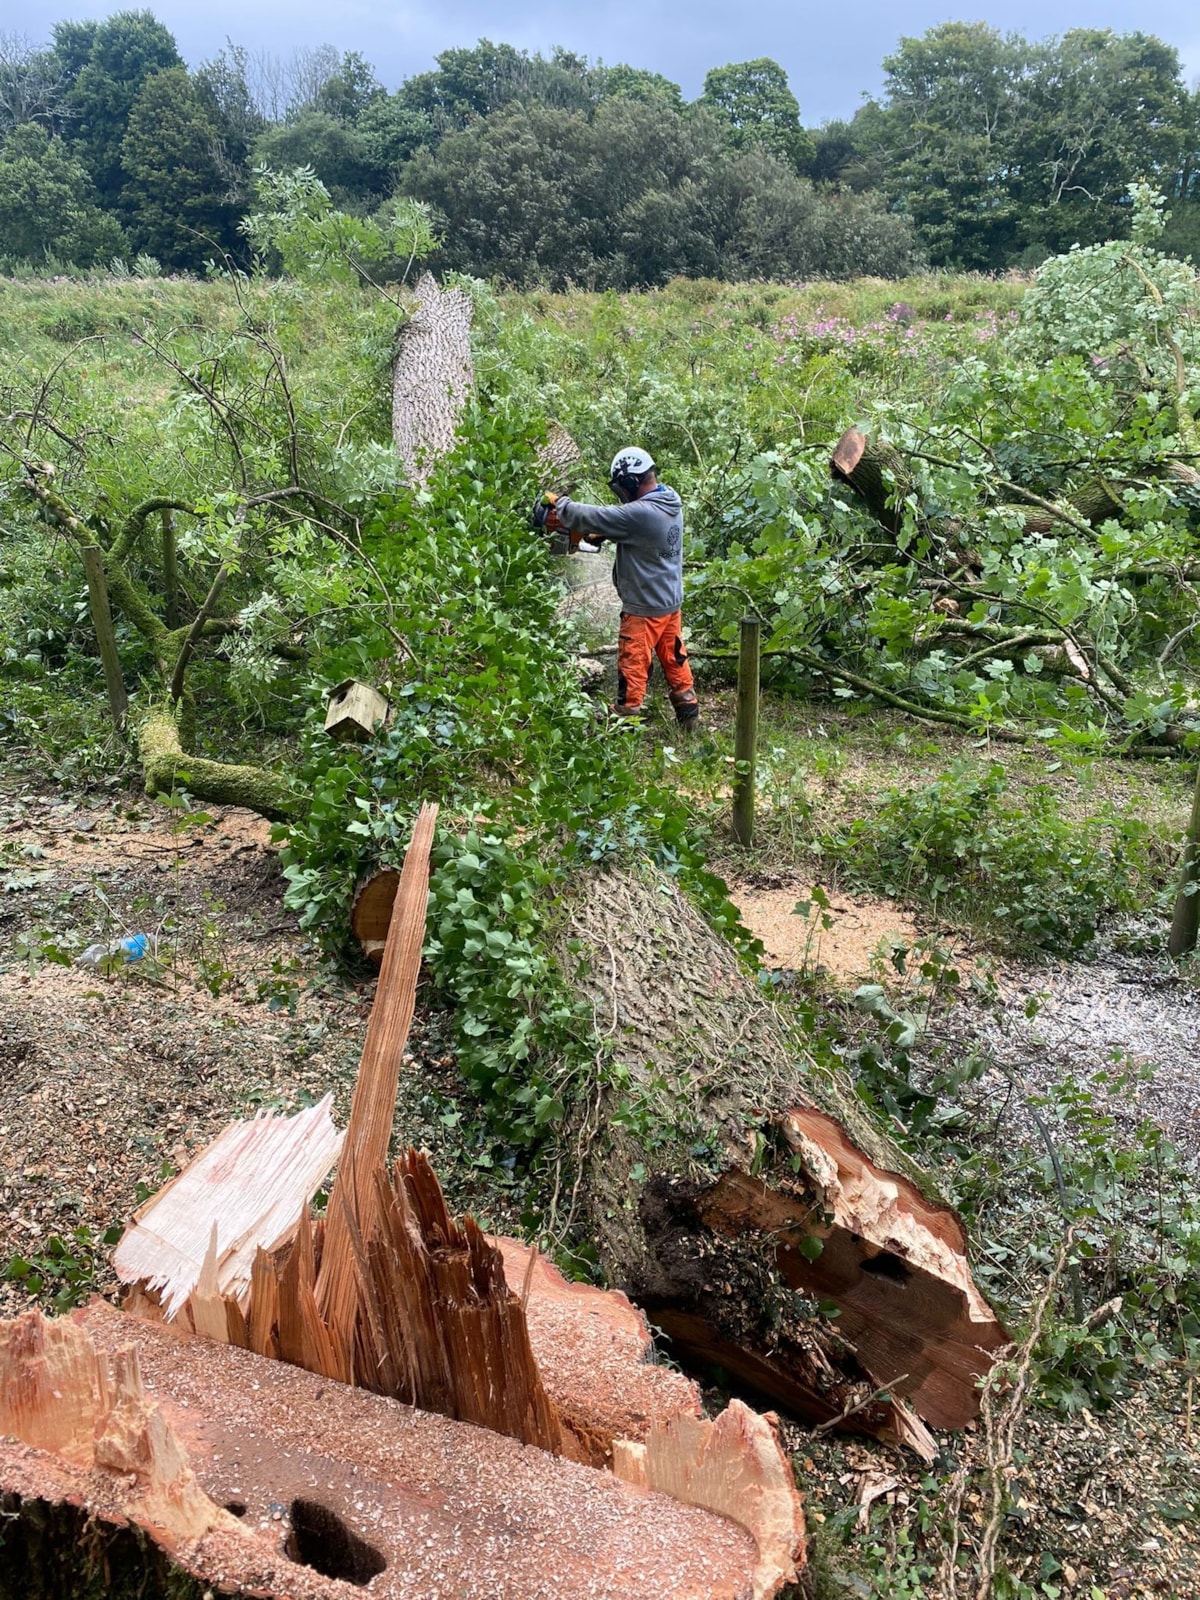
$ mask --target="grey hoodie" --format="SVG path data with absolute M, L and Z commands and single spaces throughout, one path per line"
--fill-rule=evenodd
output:
M 683 515 L 681 499 L 673 488 L 661 484 L 648 494 L 628 504 L 605 506 L 577 503 L 564 496 L 554 506 L 560 523 L 569 530 L 613 541 L 616 547 L 613 581 L 625 612 L 637 616 L 665 616 L 681 609 L 683 597 L 682 564 Z

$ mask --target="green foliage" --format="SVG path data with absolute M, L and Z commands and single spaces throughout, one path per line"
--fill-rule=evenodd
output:
M 917 38 L 904 38 L 886 61 L 883 99 L 869 102 L 854 120 L 855 142 L 870 155 L 894 204 L 910 213 L 935 263 L 994 269 L 1071 247 L 1125 234 L 1129 222 L 1125 196 L 1131 182 L 1148 176 L 1174 188 L 1183 151 L 1196 147 L 1191 113 L 1176 51 L 1145 34 L 1077 29 L 1038 45 L 979 23 L 946 22 Z
M 774 60 L 765 57 L 712 69 L 706 75 L 700 103 L 713 109 L 728 126 L 730 142 L 737 148 L 757 145 L 776 155 L 799 171 L 813 157 L 813 144 L 800 123 L 798 102 L 789 87 L 786 71 Z
M 30 121 L 14 129 L 0 148 L 0 244 L 8 261 L 43 262 L 51 256 L 85 267 L 123 253 L 126 237 L 116 219 L 100 211 L 88 172 L 60 137 L 50 135 L 40 124 Z
M 253 175 L 256 190 L 261 190 L 263 168 L 284 172 L 300 169 L 313 172 L 339 207 L 362 206 L 385 181 L 362 133 L 355 126 L 316 106 L 309 106 L 284 123 L 269 126 L 261 132 L 254 146 L 255 167 Z
M 704 107 L 683 117 L 660 104 L 632 99 L 604 99 L 591 115 L 539 103 L 496 111 L 416 154 L 401 176 L 405 190 L 432 204 L 445 220 L 445 265 L 514 282 L 582 282 L 600 286 L 657 283 L 677 274 L 735 278 L 829 276 L 856 271 L 890 275 L 911 269 L 919 257 L 907 225 L 868 202 L 827 200 L 760 142 L 729 150 L 720 118 Z
M 170 141 L 184 178 L 181 201 L 238 208 L 251 190 L 251 166 L 311 167 L 341 210 L 369 215 L 400 191 L 437 204 L 450 226 L 444 266 L 521 283 L 653 284 L 679 272 L 732 278 L 897 275 L 921 260 L 985 270 L 1035 266 L 1057 251 L 1126 236 L 1131 182 L 1154 181 L 1173 201 L 1169 248 L 1186 253 L 1197 234 L 1198 123 L 1176 51 L 1149 35 L 1083 28 L 1037 43 L 976 23 L 949 22 L 902 41 L 884 61 L 885 87 L 851 119 L 806 131 L 784 69 L 767 56 L 712 68 L 699 99 L 687 105 L 676 82 L 641 65 L 595 61 L 559 47 L 546 56 L 486 39 L 439 53 L 435 70 L 416 74 L 389 95 L 364 55 L 327 46 L 297 50 L 286 64 L 230 43 L 186 80 L 212 130 L 203 158 L 178 124 Z M 123 155 L 137 101 L 155 75 L 184 69 L 171 34 L 148 12 L 123 12 L 100 23 L 59 23 L 47 50 L 13 37 L 0 47 L 0 135 L 30 120 L 70 141 L 107 211 L 128 226 L 144 208 L 172 246 L 143 244 L 171 265 L 199 268 L 182 244 L 195 239 L 195 216 L 165 217 L 143 191 L 163 194 L 161 173 L 143 139 L 135 173 Z M 195 131 L 196 108 L 184 112 L 175 95 L 163 113 Z M 224 239 L 230 217 L 212 217 L 205 231 Z M 539 114 L 537 121 L 537 138 L 521 139 L 521 120 Z
M 1200 358 L 1200 284 L 1192 265 L 1165 256 L 1157 247 L 1169 217 L 1162 194 L 1141 182 L 1130 187 L 1132 239 L 1077 248 L 1042 265 L 1022 305 L 1021 328 L 1014 345 L 1016 355 L 1036 362 L 1067 354 L 1087 360 L 1114 386 L 1136 393 L 1148 388 L 1173 397 L 1178 379 L 1176 350 L 1190 367 Z
M 434 858 L 430 928 L 425 955 L 436 984 L 454 1007 L 458 1067 L 492 1116 L 499 1135 L 526 1144 L 562 1118 L 568 1077 L 594 1054 L 591 1009 L 572 994 L 550 951 L 552 901 L 559 889 L 552 871 L 503 833 L 469 831 L 465 836 L 442 839 Z
M 56 1315 L 61 1315 L 86 1301 L 96 1290 L 98 1278 L 104 1269 L 108 1250 L 119 1241 L 123 1230 L 119 1224 L 109 1229 L 98 1239 L 87 1225 L 81 1224 L 69 1232 L 49 1235 L 27 1256 L 13 1255 L 0 1267 L 0 1276 L 38 1299 Z
M 235 212 L 227 197 L 225 181 L 215 159 L 216 125 L 184 66 L 159 71 L 146 80 L 130 110 L 127 130 L 121 145 L 121 161 L 127 180 L 121 196 L 136 246 L 171 267 L 196 270 L 234 243 Z
M 148 11 L 126 11 L 113 14 L 84 34 L 78 25 L 63 24 L 56 31 L 56 41 L 67 50 L 67 67 L 73 78 L 70 100 L 74 136 L 78 139 L 85 163 L 106 205 L 116 203 L 125 179 L 122 150 L 130 115 L 147 80 L 157 73 L 183 66 L 172 34 Z
M 437 55 L 437 70 L 409 78 L 399 93 L 405 105 L 425 118 L 439 133 L 449 128 L 458 128 L 516 102 L 527 105 L 540 104 L 583 111 L 593 96 L 586 60 L 556 49 L 549 60 L 508 45 L 480 39 L 475 47 L 449 49 Z
M 1200 1362 L 1200 1212 L 1186 1161 L 1155 1124 L 1144 1120 L 1130 1133 L 1123 1133 L 1104 1104 L 1132 1078 L 1117 1071 L 1083 1084 L 1069 1077 L 1037 1100 L 1056 1135 L 1066 1141 L 1058 1150 L 1072 1235 L 1071 1258 L 1098 1296 L 1121 1296 L 1120 1310 L 1091 1329 L 1064 1313 L 1052 1320 L 1038 1349 L 1042 1400 L 1064 1411 L 1111 1404 L 1128 1387 L 1137 1368 L 1153 1368 L 1180 1356 L 1193 1368 Z M 1057 1193 L 1057 1179 L 1047 1156 L 1040 1165 L 1040 1180 L 1045 1194 Z M 1048 1256 L 1049 1240 L 1039 1244 Z
M 374 218 L 360 219 L 334 208 L 327 188 L 312 169 L 304 166 L 283 174 L 261 165 L 255 171 L 257 209 L 245 217 L 240 225 L 261 265 L 276 257 L 285 272 L 293 276 L 355 283 L 367 279 L 371 273 L 389 269 L 389 276 L 405 276 L 412 263 L 428 254 L 437 241 L 427 207 L 410 200 L 389 201 Z
M 637 770 L 635 729 L 601 722 L 578 686 L 567 625 L 558 619 L 551 556 L 527 531 L 525 515 L 535 440 L 515 409 L 493 403 L 472 412 L 464 443 L 421 488 L 384 499 L 363 527 L 364 551 L 390 599 L 387 610 L 352 614 L 322 655 L 328 682 L 355 675 L 388 686 L 395 712 L 387 733 L 359 749 L 332 745 L 314 722 L 301 778 L 312 797 L 305 817 L 287 828 L 283 858 L 290 905 L 335 948 L 341 944 L 351 887 L 363 871 L 402 852 L 418 800 L 440 800 L 447 818 L 436 852 L 428 955 L 437 988 L 453 1004 L 459 1059 L 499 1133 L 513 1142 L 529 1144 L 561 1116 L 567 1084 L 595 1065 L 597 1042 L 550 954 L 559 915 L 555 904 L 575 864 L 646 859 L 679 876 L 720 927 L 746 938 L 720 880 L 704 871 L 684 802 Z M 401 657 L 388 615 L 405 619 Z M 471 819 L 462 833 L 452 825 L 455 817 Z
M 1056 796 L 1045 785 L 1025 789 L 1018 801 L 1006 801 L 1006 778 L 1003 766 L 960 763 L 929 785 L 916 790 L 895 789 L 882 795 L 876 812 L 821 836 L 819 847 L 852 884 L 901 899 L 918 899 L 945 913 L 970 916 L 990 924 L 1001 937 L 1017 943 L 1074 949 L 1090 940 L 1102 913 L 1133 904 L 1134 871 L 1143 857 L 1145 826 L 1134 818 L 1064 819 Z

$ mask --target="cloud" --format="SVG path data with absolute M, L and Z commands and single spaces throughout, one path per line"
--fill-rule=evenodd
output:
M 918 35 L 947 18 L 946 0 L 908 0 L 900 16 L 892 0 L 859 0 L 848 28 L 845 12 L 811 0 L 760 0 L 738 7 L 723 0 L 625 0 L 585 7 L 572 0 L 413 0 L 380 6 L 379 0 L 343 0 L 334 8 L 322 0 L 161 0 L 144 0 L 174 33 L 185 58 L 192 66 L 216 53 L 226 40 L 286 57 L 295 50 L 327 43 L 363 54 L 389 88 L 431 66 L 441 49 L 471 45 L 481 36 L 546 53 L 556 44 L 611 63 L 625 61 L 657 71 L 680 83 L 689 97 L 699 94 L 708 68 L 767 54 L 783 64 L 808 124 L 852 114 L 866 93 L 877 93 L 883 80 L 882 61 L 903 34 Z M 1147 28 L 1148 20 L 1135 0 L 992 0 L 986 19 L 992 26 L 1036 39 L 1077 26 L 1110 27 L 1119 32 Z M 1183 0 L 1159 0 L 1151 26 L 1165 41 L 1179 45 L 1189 80 L 1200 74 L 1200 47 L 1192 6 Z M 47 38 L 54 20 L 104 15 L 121 8 L 80 0 L 24 0 L 20 30 L 34 38 Z

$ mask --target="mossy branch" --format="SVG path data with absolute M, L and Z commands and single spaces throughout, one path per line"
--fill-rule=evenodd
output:
M 182 747 L 175 718 L 167 709 L 152 710 L 139 725 L 137 739 L 146 793 L 154 795 L 170 794 L 184 787 L 196 799 L 221 805 L 243 806 L 269 818 L 285 820 L 299 813 L 303 799 L 285 776 L 262 767 L 221 763 L 189 754 Z

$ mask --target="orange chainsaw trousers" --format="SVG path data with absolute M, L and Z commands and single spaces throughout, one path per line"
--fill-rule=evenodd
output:
M 687 654 L 681 631 L 681 612 L 660 616 L 639 616 L 622 613 L 618 638 L 618 712 L 629 714 L 641 710 L 656 654 L 664 673 L 677 719 L 682 724 L 694 722 L 698 714 L 698 704 Z

